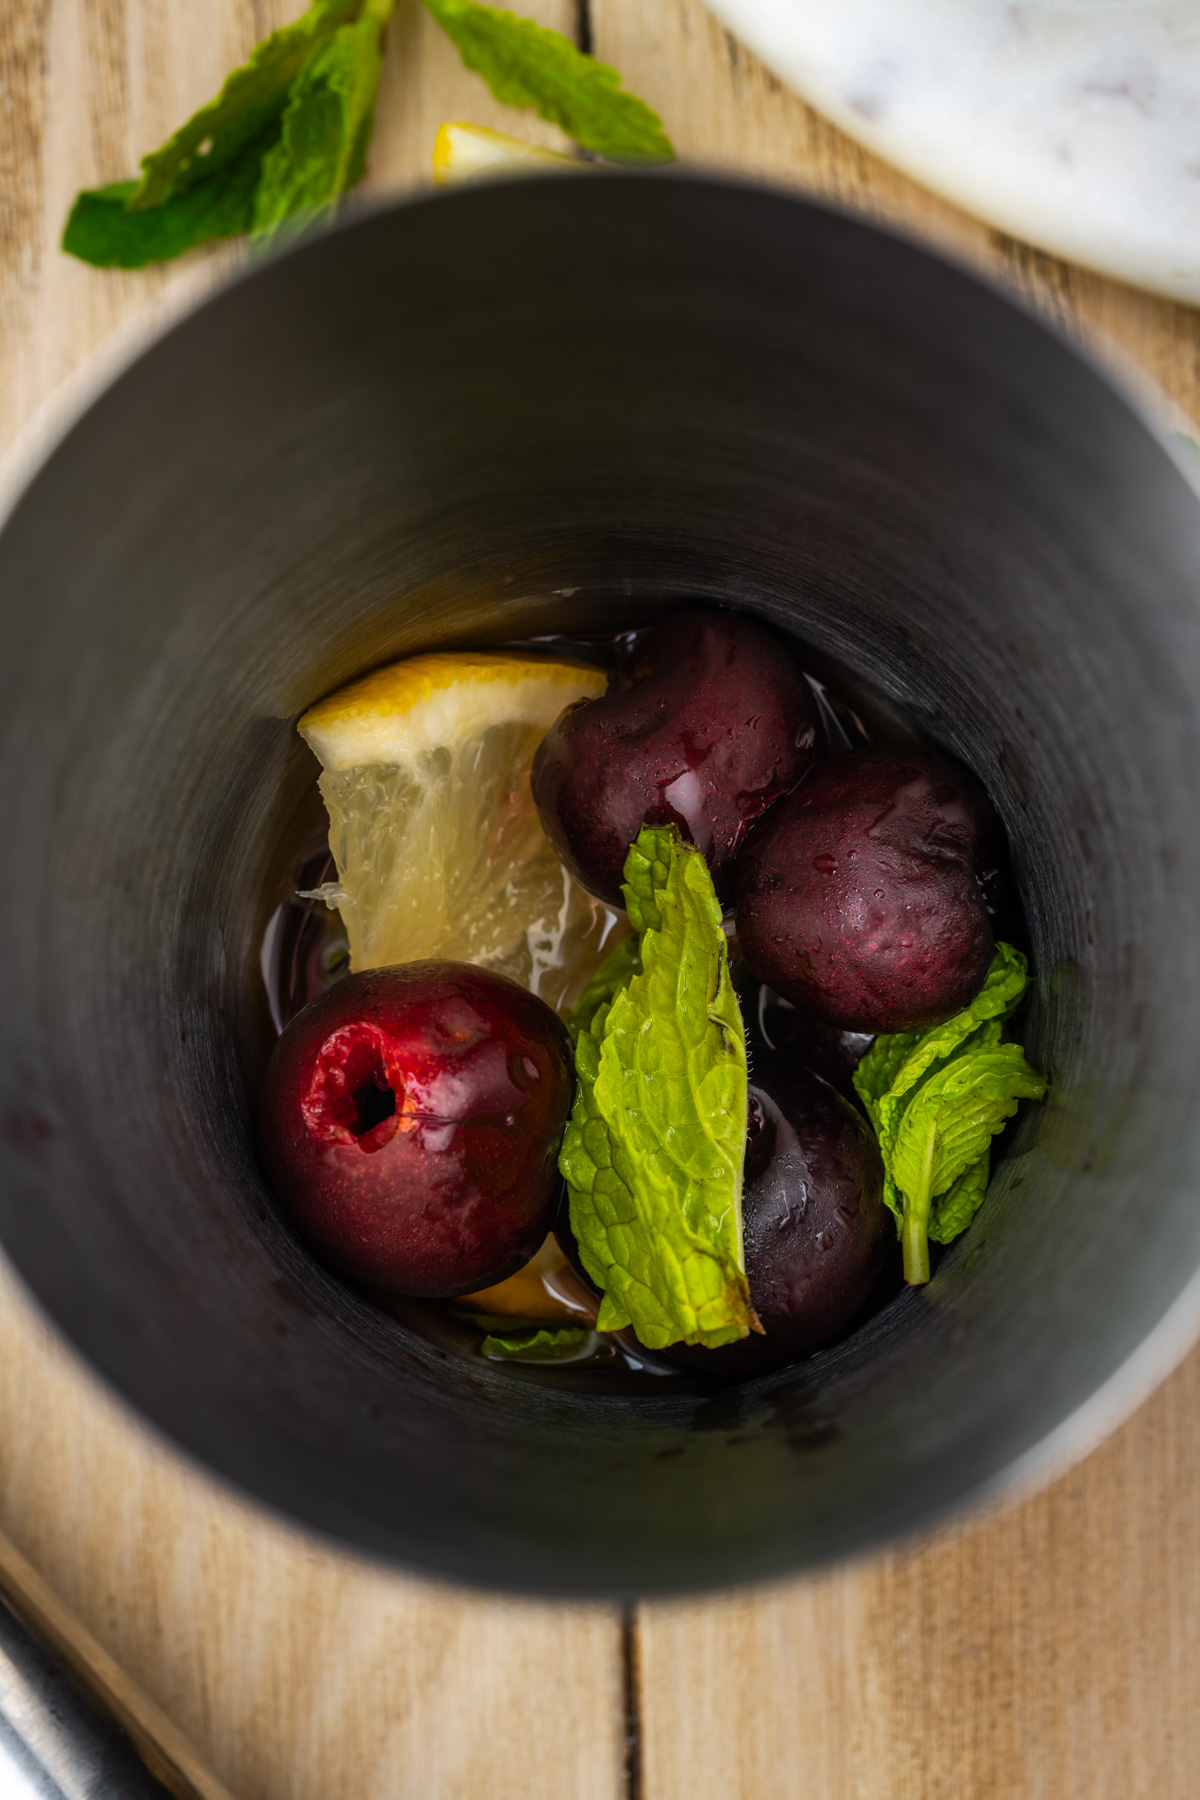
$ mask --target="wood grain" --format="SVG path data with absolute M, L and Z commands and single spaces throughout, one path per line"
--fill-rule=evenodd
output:
M 910 1551 L 763 1594 L 697 1605 L 642 1608 L 639 1633 L 646 1793 L 656 1800 L 970 1800 L 1142 1800 L 1180 1800 L 1195 1794 L 1200 1755 L 1200 1524 L 1198 1516 L 1200 1363 L 1194 1355 L 1122 1432 L 1046 1494 L 1003 1516 Z
M 220 1800 L 222 1786 L 248 1800 L 772 1800 L 1139 1800 L 1181 1800 L 1195 1791 L 1200 1748 L 1200 1355 L 1195 1355 L 1111 1442 L 1047 1493 L 1011 1512 L 849 1570 L 755 1594 L 639 1611 L 635 1646 L 642 1735 L 640 1781 L 626 1769 L 621 1622 L 612 1610 L 507 1604 L 399 1578 L 331 1552 L 244 1505 L 149 1435 L 60 1345 L 10 1278 L 0 1279 L 0 1530 L 0 1577 L 161 1746 L 178 1791 Z M 128 275 L 90 270 L 56 252 L 61 221 L 78 186 L 118 177 L 211 91 L 256 38 L 300 8 L 284 0 L 5 0 L 0 30 L 0 446 L 37 425 L 102 345 L 135 342 L 220 279 L 242 254 L 235 246 L 198 253 L 170 269 Z M 590 0 L 593 43 L 657 109 L 689 159 L 801 186 L 918 234 L 1001 279 L 1186 417 L 1200 417 L 1200 321 L 1195 313 L 1083 272 L 990 231 L 878 163 L 791 96 L 692 0 Z M 460 116 L 556 142 L 554 131 L 496 105 L 411 0 L 402 0 L 391 28 L 368 194 L 424 185 L 436 123 Z M 576 0 L 521 3 L 544 22 L 574 30 Z

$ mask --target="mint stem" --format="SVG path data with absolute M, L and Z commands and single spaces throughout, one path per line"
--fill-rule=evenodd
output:
M 912 1197 L 905 1195 L 901 1235 L 904 1279 L 910 1285 L 922 1285 L 930 1280 L 928 1235 L 934 1155 L 936 1146 L 936 1132 L 930 1128 L 922 1166 L 920 1187 Z
M 906 1283 L 913 1285 L 922 1285 L 930 1280 L 930 1268 L 927 1230 L 929 1210 L 928 1205 L 921 1212 L 906 1203 L 902 1227 L 903 1272 Z

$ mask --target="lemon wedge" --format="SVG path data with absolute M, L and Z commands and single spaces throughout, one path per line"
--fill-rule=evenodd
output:
M 433 156 L 433 177 L 435 185 L 452 185 L 482 176 L 545 172 L 548 166 L 576 172 L 587 166 L 574 157 L 533 144 L 517 136 L 460 121 L 443 123 L 436 134 Z
M 374 672 L 318 703 L 299 721 L 299 730 L 323 765 L 319 784 L 330 818 L 330 843 L 339 879 L 317 892 L 341 913 L 349 940 L 351 969 L 360 970 L 434 957 L 479 964 L 514 978 L 561 1011 L 569 1010 L 612 941 L 618 916 L 571 880 L 542 830 L 529 787 L 530 764 L 543 735 L 566 705 L 604 692 L 605 671 L 584 663 L 497 652 L 421 654 Z

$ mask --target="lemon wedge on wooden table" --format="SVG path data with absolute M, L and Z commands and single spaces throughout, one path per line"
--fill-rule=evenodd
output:
M 539 146 L 516 136 L 461 121 L 442 123 L 436 135 L 433 156 L 433 178 L 435 185 L 451 185 L 485 176 L 504 176 L 516 173 L 541 173 L 555 167 L 563 171 L 577 172 L 589 166 L 575 157 Z
M 299 730 L 322 763 L 321 790 L 330 818 L 330 844 L 339 879 L 317 892 L 340 911 L 348 936 L 354 971 L 435 957 L 474 963 L 510 976 L 562 1011 L 572 1006 L 613 938 L 618 915 L 574 883 L 543 832 L 530 791 L 529 773 L 538 743 L 566 705 L 604 692 L 606 672 L 586 663 L 498 653 L 423 653 L 379 670 L 320 701 L 299 721 Z

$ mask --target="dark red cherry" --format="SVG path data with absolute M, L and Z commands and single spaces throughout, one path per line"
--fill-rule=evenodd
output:
M 259 1143 L 264 1169 L 282 1208 L 307 1242 L 336 1270 L 371 1287 L 424 1298 L 450 1297 L 496 1284 L 533 1256 L 550 1227 L 559 1192 L 557 1153 L 574 1088 L 572 1051 L 565 1027 L 545 1003 L 506 978 L 466 964 L 424 962 L 350 975 L 303 1009 L 284 1029 L 268 1065 L 260 1108 Z
M 816 702 L 801 669 L 780 642 L 743 614 L 697 609 L 675 613 L 639 638 L 630 663 L 611 675 L 606 696 L 568 708 L 550 730 L 534 758 L 531 787 L 545 829 L 566 865 L 587 890 L 618 906 L 626 852 L 643 824 L 674 825 L 705 854 L 719 893 L 726 891 L 734 858 L 751 823 L 799 780 L 812 761 L 817 733 Z
M 861 1115 L 823 1081 L 799 1065 L 776 1062 L 757 1071 L 750 1088 L 743 1214 L 746 1269 L 752 1301 L 765 1331 L 716 1350 L 678 1345 L 667 1352 L 671 1359 L 721 1379 L 748 1377 L 817 1352 L 842 1336 L 865 1307 L 895 1240 L 894 1221 L 882 1202 L 883 1168 L 877 1144 Z
M 752 1070 L 765 1057 L 769 1063 L 782 1055 L 801 1064 L 857 1104 L 852 1078 L 857 1065 L 873 1042 L 872 1034 L 843 1031 L 811 1017 L 755 978 L 744 975 L 738 984 L 739 1003 L 745 1025 Z
M 817 1019 L 846 1032 L 881 1033 L 923 1028 L 945 1019 L 968 1004 L 981 987 L 995 947 L 988 900 L 1002 851 L 1001 828 L 983 790 L 973 776 L 938 754 L 918 749 L 870 746 L 824 757 L 797 790 L 777 806 L 748 839 L 735 874 L 738 940 L 748 967 L 774 990 Z

